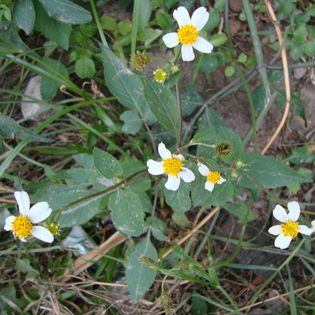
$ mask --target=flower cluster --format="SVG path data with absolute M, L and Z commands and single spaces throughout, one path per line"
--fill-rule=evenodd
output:
M 180 154 L 176 155 L 171 153 L 165 146 L 163 142 L 161 142 L 158 147 L 158 151 L 162 159 L 160 162 L 152 160 L 151 159 L 147 161 L 148 172 L 153 175 L 160 175 L 165 174 L 169 177 L 165 185 L 166 189 L 174 191 L 177 191 L 180 185 L 180 179 L 187 183 L 193 182 L 195 180 L 195 176 L 193 172 L 184 166 L 185 158 Z M 212 191 L 215 184 L 222 184 L 226 180 L 221 177 L 220 173 L 216 171 L 210 171 L 208 167 L 201 163 L 198 164 L 200 174 L 206 177 L 205 189 Z

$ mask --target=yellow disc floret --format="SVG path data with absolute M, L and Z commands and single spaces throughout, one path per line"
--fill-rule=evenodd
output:
M 177 32 L 179 42 L 184 45 L 193 45 L 197 40 L 199 32 L 198 32 L 197 28 L 193 25 L 191 25 L 187 24 L 179 28 Z
M 170 158 L 165 160 L 164 159 L 163 165 L 165 174 L 169 175 L 178 176 L 183 166 L 183 162 L 178 158 Z
M 164 83 L 167 77 L 167 73 L 164 69 L 160 68 L 159 68 L 155 71 L 154 72 L 154 77 L 156 81 L 160 83 Z
M 209 174 L 207 176 L 207 181 L 211 182 L 211 183 L 215 184 L 219 181 L 221 177 L 219 172 L 215 171 L 216 172 L 209 172 Z
M 287 221 L 286 223 L 281 225 L 281 229 L 284 236 L 288 237 L 288 236 L 292 238 L 293 240 L 296 237 L 299 231 L 299 227 L 298 223 L 297 223 L 293 221 Z
M 20 215 L 13 220 L 12 225 L 12 230 L 15 236 L 21 239 L 22 239 L 26 238 L 31 235 L 32 228 L 32 224 L 28 217 L 24 215 Z

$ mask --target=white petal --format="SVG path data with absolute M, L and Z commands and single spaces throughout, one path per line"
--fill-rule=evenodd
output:
M 194 48 L 203 53 L 211 53 L 213 49 L 213 45 L 210 42 L 203 38 L 199 36 L 197 39 L 197 40 L 193 45 Z
M 209 13 L 208 13 L 206 8 L 204 7 L 198 7 L 200 8 L 196 9 L 192 15 L 191 20 L 191 24 L 195 26 L 198 30 L 201 30 L 206 24 L 209 18 Z
M 161 142 L 158 146 L 158 151 L 160 155 L 163 160 L 171 158 L 172 156 L 171 152 L 167 149 L 166 148 L 163 142 Z
M 314 219 L 311 223 L 314 233 L 315 231 L 315 221 Z
M 52 210 L 47 202 L 39 202 L 34 205 L 31 208 L 29 212 L 28 217 L 32 223 L 38 223 L 46 219 L 51 214 Z
M 221 184 L 225 182 L 227 180 L 222 177 L 221 176 L 218 182 L 218 184 Z
M 201 163 L 198 163 L 198 171 L 199 171 L 201 175 L 206 176 L 208 175 L 210 171 L 208 167 L 205 165 Z
M 268 233 L 272 234 L 273 235 L 279 235 L 282 231 L 281 229 L 281 225 L 277 225 L 270 227 L 268 231 Z
M 288 221 L 288 215 L 286 211 L 282 206 L 278 205 L 277 204 L 273 211 L 273 216 L 279 221 L 284 223 Z
M 165 184 L 165 188 L 169 190 L 176 191 L 178 190 L 180 183 L 180 177 L 176 176 L 168 175 L 168 179 L 166 183 Z
M 30 207 L 30 200 L 28 194 L 24 191 L 16 191 L 14 194 L 19 207 L 19 210 L 22 215 L 27 215 L 29 211 Z
M 215 185 L 212 183 L 208 181 L 206 181 L 205 184 L 205 189 L 211 192 L 213 191 Z
M 300 213 L 300 207 L 298 203 L 299 202 L 293 201 L 288 203 L 288 211 L 289 209 L 288 218 L 289 220 L 296 221 L 299 219 Z
M 284 236 L 283 234 L 279 234 L 275 240 L 274 244 L 275 246 L 276 247 L 281 249 L 285 249 L 289 247 L 290 243 L 292 240 L 292 238 L 288 236 Z
M 50 243 L 53 242 L 54 238 L 52 234 L 49 230 L 44 227 L 40 226 L 33 226 L 33 228 L 31 232 L 32 236 L 42 241 Z
M 183 182 L 189 183 L 195 180 L 195 176 L 193 172 L 190 170 L 186 168 L 182 168 L 182 170 L 179 175 L 180 175 L 180 177 L 185 181 Z
M 168 34 L 164 35 L 162 39 L 164 43 L 168 48 L 172 48 L 178 45 L 179 43 L 178 36 L 176 32 L 172 32 L 170 33 L 166 33 Z
M 181 49 L 181 52 L 183 61 L 190 61 L 194 60 L 195 57 L 192 46 L 190 45 L 183 45 Z
M 173 157 L 176 158 L 180 159 L 181 161 L 185 161 L 185 159 L 183 155 L 182 154 L 178 154 L 178 155 L 173 154 Z
M 7 231 L 13 230 L 12 229 L 12 224 L 13 220 L 17 217 L 13 216 L 10 216 L 6 218 L 5 223 L 4 229 Z
M 191 20 L 188 12 L 186 8 L 182 6 L 174 10 L 173 15 L 174 18 L 177 22 L 179 26 L 180 27 L 186 24 L 191 24 Z
M 307 235 L 311 235 L 313 233 L 313 229 L 308 227 L 305 225 L 299 225 L 299 232 L 302 234 Z
M 159 162 L 152 160 L 148 160 L 147 162 L 148 172 L 153 175 L 160 175 L 164 173 L 164 171 L 163 162 Z

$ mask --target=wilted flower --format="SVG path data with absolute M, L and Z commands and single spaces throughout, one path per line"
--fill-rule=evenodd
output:
M 221 175 L 218 171 L 210 171 L 208 167 L 205 165 L 201 163 L 198 163 L 198 169 L 201 175 L 208 177 L 205 183 L 205 189 L 211 192 L 213 191 L 215 184 L 221 184 L 225 182 L 226 181 Z
M 148 53 L 144 52 L 137 51 L 136 53 L 131 56 L 130 64 L 132 68 L 133 68 L 139 71 L 143 71 L 150 62 L 150 56 Z
M 215 150 L 216 150 L 216 154 L 221 157 L 225 157 L 230 155 L 231 154 L 233 149 L 232 150 L 232 146 L 229 142 L 225 142 L 225 141 L 216 145 Z
M 178 22 L 179 28 L 176 32 L 169 33 L 163 36 L 163 40 L 165 44 L 168 48 L 172 48 L 176 46 L 180 43 L 182 44 L 181 52 L 183 61 L 190 61 L 194 60 L 195 56 L 193 51 L 193 47 L 194 48 L 201 52 L 206 53 L 211 53 L 213 49 L 213 45 L 205 39 L 199 36 L 199 32 L 206 24 L 209 18 L 209 14 L 205 7 L 200 7 L 193 13 L 191 19 L 186 8 L 182 6 L 174 10 L 173 15 L 174 19 Z
M 39 202 L 34 205 L 30 208 L 30 200 L 28 194 L 24 191 L 17 191 L 14 195 L 19 207 L 20 216 L 9 216 L 6 220 L 4 228 L 7 231 L 12 231 L 15 237 L 19 238 L 21 241 L 25 242 L 28 237 L 32 236 L 36 238 L 45 242 L 53 242 L 54 238 L 52 234 L 49 230 L 42 226 L 34 225 L 45 220 L 51 213 L 52 211 L 47 202 Z
M 279 221 L 283 223 L 283 224 L 270 227 L 268 231 L 271 234 L 277 236 L 274 243 L 275 247 L 282 249 L 285 249 L 289 247 L 291 241 L 296 238 L 299 233 L 306 235 L 310 235 L 313 231 L 313 229 L 309 228 L 305 225 L 300 225 L 295 221 L 298 221 L 300 214 L 300 207 L 297 201 L 293 201 L 288 203 L 289 213 L 281 206 L 277 204 L 273 211 L 273 216 Z
M 147 160 L 148 172 L 153 175 L 159 175 L 164 174 L 168 175 L 168 179 L 165 185 L 166 189 L 174 191 L 178 190 L 180 183 L 180 177 L 185 181 L 183 182 L 189 183 L 195 180 L 195 176 L 192 171 L 184 167 L 184 158 L 181 154 L 177 155 L 172 154 L 165 146 L 163 142 L 161 142 L 158 147 L 158 151 L 163 161 L 159 162 L 152 160 Z

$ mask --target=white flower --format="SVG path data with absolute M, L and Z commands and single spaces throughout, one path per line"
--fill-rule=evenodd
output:
M 199 32 L 206 24 L 209 18 L 209 14 L 205 7 L 200 7 L 193 12 L 191 19 L 186 8 L 182 6 L 174 10 L 173 15 L 179 26 L 178 32 L 172 32 L 165 35 L 162 38 L 165 44 L 168 48 L 172 48 L 176 46 L 180 43 L 182 44 L 181 51 L 183 61 L 190 61 L 194 60 L 195 56 L 193 51 L 193 47 L 194 48 L 203 53 L 211 53 L 213 49 L 213 45 L 205 39 L 199 36 Z
M 52 211 L 49 206 L 47 202 L 39 202 L 34 205 L 30 208 L 30 200 L 28 194 L 24 191 L 17 191 L 14 195 L 19 207 L 20 216 L 9 216 L 6 220 L 4 228 L 7 231 L 12 231 L 13 234 L 22 241 L 25 242 L 27 237 L 32 236 L 47 243 L 53 242 L 54 238 L 52 234 L 49 230 L 44 227 L 37 225 L 32 225 L 43 221 L 50 215 Z
M 315 221 L 314 219 L 311 223 L 313 231 L 314 234 L 315 232 Z
M 279 221 L 283 223 L 283 224 L 270 227 L 268 231 L 271 234 L 277 236 L 274 243 L 275 247 L 282 249 L 288 248 L 292 239 L 296 238 L 299 232 L 300 233 L 305 235 L 309 235 L 314 231 L 305 225 L 300 225 L 295 221 L 298 221 L 300 214 L 300 207 L 297 201 L 293 201 L 288 203 L 289 213 L 281 206 L 277 204 L 273 211 L 273 216 Z
M 211 192 L 213 191 L 215 184 L 221 184 L 225 182 L 226 180 L 222 177 L 218 171 L 213 171 L 215 172 L 210 171 L 208 167 L 205 165 L 201 163 L 198 163 L 198 169 L 201 175 L 208 177 L 205 183 L 205 189 Z
M 180 183 L 180 177 L 185 181 L 183 182 L 189 183 L 195 180 L 195 176 L 192 171 L 184 167 L 184 158 L 181 154 L 177 155 L 172 155 L 170 151 L 166 148 L 163 142 L 161 142 L 158 147 L 158 151 L 163 161 L 159 162 L 152 160 L 147 160 L 148 172 L 153 175 L 159 175 L 164 174 L 168 175 L 168 179 L 165 185 L 166 189 L 174 191 L 178 190 Z

